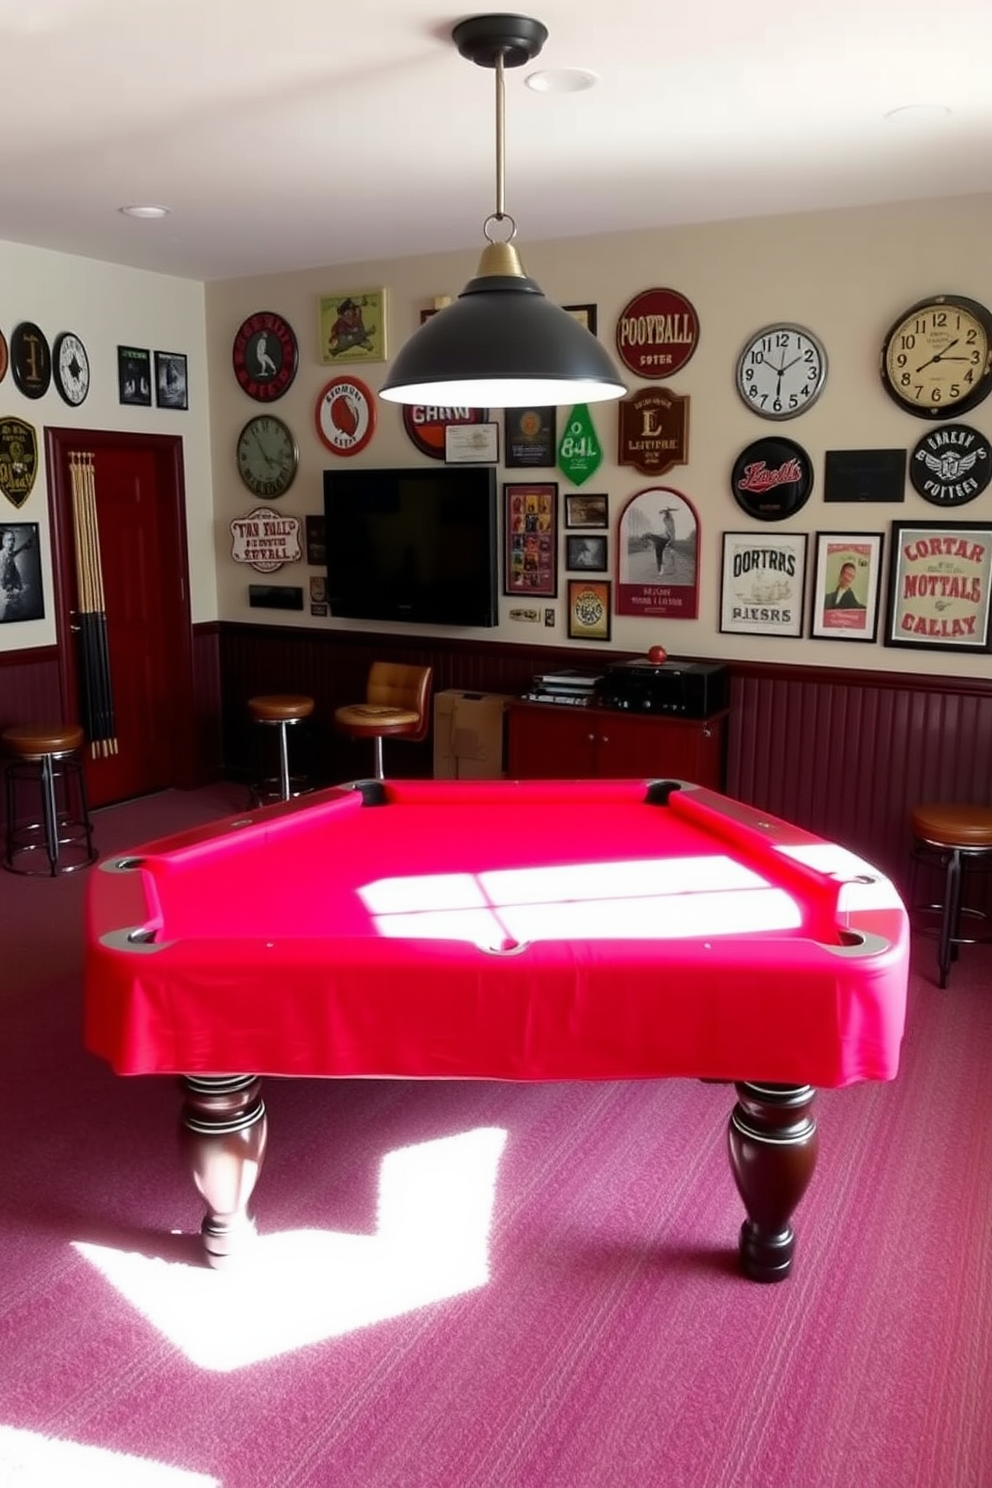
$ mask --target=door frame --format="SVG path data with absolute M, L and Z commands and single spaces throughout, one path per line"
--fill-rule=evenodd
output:
M 107 430 L 46 427 L 45 434 L 48 478 L 49 512 L 60 695 L 64 719 L 79 717 L 79 690 L 72 630 L 72 599 L 75 588 L 75 561 L 71 482 L 68 456 L 70 452 L 98 453 L 107 448 L 150 452 L 155 458 L 157 490 L 163 499 L 159 518 L 168 525 L 175 552 L 182 556 L 175 573 L 175 588 L 171 598 L 171 613 L 176 622 L 170 633 L 175 691 L 173 710 L 172 787 L 191 789 L 200 783 L 196 747 L 196 724 L 192 624 L 189 596 L 189 568 L 185 496 L 183 441 L 181 436 Z

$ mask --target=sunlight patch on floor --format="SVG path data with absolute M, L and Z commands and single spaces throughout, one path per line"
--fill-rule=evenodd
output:
M 195 1364 L 207 1370 L 229 1371 L 379 1322 L 485 1285 L 489 1278 L 489 1241 L 498 1164 L 508 1134 L 500 1128 L 483 1128 L 388 1153 L 381 1166 L 377 1234 L 369 1236 L 308 1229 L 258 1237 L 237 1265 L 219 1272 L 81 1242 L 74 1246 L 130 1303 Z
M 214 1477 L 173 1467 L 146 1459 L 105 1449 L 47 1437 L 33 1432 L 0 1426 L 0 1480 L 5 1488 L 54 1488 L 58 1485 L 74 1488 L 220 1488 L 220 1480 Z

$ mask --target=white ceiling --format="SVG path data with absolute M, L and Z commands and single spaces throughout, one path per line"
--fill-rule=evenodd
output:
M 0 238 L 204 280 L 465 248 L 481 247 L 483 222 L 495 205 L 495 77 L 459 55 L 449 37 L 455 21 L 488 8 L 451 11 L 430 0 L 0 0 Z M 539 60 L 506 76 L 506 207 L 516 220 L 525 261 L 528 241 L 653 226 L 992 191 L 992 3 L 988 0 L 720 0 L 542 0 L 534 14 L 551 33 Z M 592 92 L 551 95 L 532 92 L 522 80 L 536 68 L 590 68 L 600 79 Z M 948 116 L 900 125 L 883 118 L 890 109 L 937 104 L 951 108 Z M 134 221 L 116 210 L 124 204 L 152 202 L 172 209 L 161 223 Z

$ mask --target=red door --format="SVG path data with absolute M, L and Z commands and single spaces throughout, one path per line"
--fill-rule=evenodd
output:
M 92 453 L 116 753 L 95 754 L 87 749 L 86 779 L 93 807 L 192 782 L 194 726 L 192 700 L 192 664 L 181 440 L 168 436 L 51 429 L 47 430 L 63 705 L 66 717 L 84 722 L 80 681 L 83 662 L 77 584 L 70 453 Z

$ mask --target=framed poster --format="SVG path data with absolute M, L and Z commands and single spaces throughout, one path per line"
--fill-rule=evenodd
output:
M 156 401 L 157 407 L 180 410 L 186 410 L 188 406 L 187 373 L 187 359 L 185 354 L 155 350 L 154 355 Z
M 934 650 L 974 652 L 989 651 L 990 581 L 992 577 L 992 523 L 893 522 L 885 644 Z
M 567 633 L 569 638 L 605 642 L 611 639 L 611 584 L 609 580 L 583 579 L 568 581 L 568 626 Z
M 884 538 L 881 533 L 843 533 L 821 532 L 816 534 L 815 562 L 810 636 L 836 640 L 872 642 L 876 639 L 881 568 Z
M 44 601 L 40 562 L 39 537 L 39 525 L 35 523 L 0 523 L 0 623 L 10 623 L 44 618 Z
M 503 488 L 505 545 L 504 594 L 553 597 L 557 596 L 558 492 L 557 482 L 536 484 L 505 484 Z
M 607 538 L 605 534 L 590 535 L 568 534 L 565 539 L 566 553 L 566 568 L 573 571 L 607 572 L 608 568 L 608 549 Z
M 149 349 L 117 346 L 118 367 L 119 401 L 122 405 L 151 406 L 152 398 L 151 354 Z
M 633 495 L 620 515 L 617 546 L 617 614 L 692 620 L 698 613 L 698 517 L 691 503 L 675 489 L 653 485 Z
M 578 304 L 566 305 L 562 307 L 575 319 L 594 335 L 598 332 L 598 311 L 596 303 Z
M 322 296 L 319 300 L 318 329 L 318 345 L 321 363 L 328 364 L 386 361 L 385 288 Z
M 800 637 L 802 632 L 807 542 L 806 533 L 724 532 L 723 539 L 720 615 L 719 631 L 726 633 L 790 637 Z
M 556 408 L 551 406 L 509 408 L 504 411 L 505 463 L 508 468 L 537 467 L 554 467 L 556 463 Z

